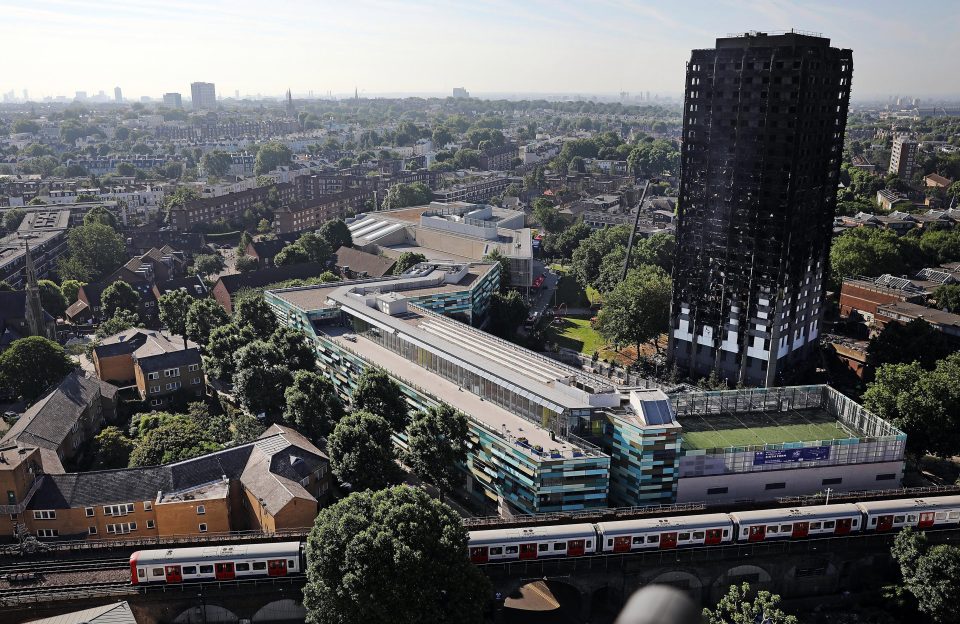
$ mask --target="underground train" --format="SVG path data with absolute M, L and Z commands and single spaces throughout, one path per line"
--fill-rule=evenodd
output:
M 824 505 L 796 508 L 784 508 L 603 522 L 469 531 L 469 559 L 475 563 L 621 553 L 638 551 L 837 536 L 866 532 L 887 532 L 909 526 L 920 529 L 957 527 L 960 523 L 960 495 Z M 306 567 L 305 542 L 291 542 L 145 550 L 134 552 L 129 559 L 133 585 L 163 584 L 303 575 Z

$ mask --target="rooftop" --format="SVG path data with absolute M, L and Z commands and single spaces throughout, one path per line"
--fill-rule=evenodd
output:
M 778 412 L 740 413 L 726 412 L 719 414 L 680 416 L 678 420 L 682 427 L 682 449 L 707 449 L 737 446 L 748 446 L 857 437 L 826 411 L 818 409 L 806 409 L 782 413 Z

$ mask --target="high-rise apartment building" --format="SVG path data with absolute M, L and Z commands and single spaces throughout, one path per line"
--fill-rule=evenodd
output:
M 214 83 L 196 82 L 191 83 L 191 90 L 192 106 L 194 110 L 214 110 L 216 107 L 216 95 Z
M 172 108 L 182 108 L 182 97 L 180 93 L 172 92 L 170 93 L 165 93 L 163 96 L 163 103 L 165 107 Z
M 916 164 L 916 157 L 918 146 L 917 142 L 908 137 L 901 136 L 894 139 L 891 154 L 888 173 L 896 174 L 901 178 L 910 178 L 915 170 Z
M 680 370 L 698 378 L 716 371 L 721 379 L 753 385 L 778 385 L 804 364 L 816 347 L 819 332 L 852 70 L 852 51 L 831 47 L 829 39 L 793 32 L 782 34 L 753 33 L 717 40 L 715 49 L 694 50 L 687 68 L 677 232 L 670 334 L 669 359 Z
M 122 103 L 123 101 L 122 91 L 120 87 L 119 86 L 114 88 L 114 99 L 116 103 Z

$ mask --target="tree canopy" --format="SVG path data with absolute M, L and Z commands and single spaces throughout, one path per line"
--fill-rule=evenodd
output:
M 491 333 L 504 338 L 511 338 L 523 324 L 529 314 L 529 307 L 521 294 L 517 290 L 504 293 L 495 292 L 491 295 L 489 311 L 489 323 L 488 328 Z
M 90 223 L 69 230 L 68 239 L 69 256 L 60 260 L 58 271 L 62 279 L 72 279 L 87 282 L 101 279 L 121 266 L 126 258 L 124 239 L 110 227 L 101 223 Z
M 401 253 L 393 267 L 393 275 L 400 275 L 410 268 L 422 262 L 426 262 L 426 257 L 420 253 L 408 251 Z
M 433 199 L 433 193 L 427 185 L 421 182 L 415 182 L 411 183 L 399 183 L 390 187 L 383 201 L 382 206 L 384 210 L 396 209 L 427 204 Z
M 266 302 L 262 295 L 241 298 L 236 305 L 234 313 L 234 321 L 237 326 L 249 328 L 257 337 L 269 338 L 278 327 L 277 318 L 270 307 Z
M 278 141 L 268 141 L 259 147 L 255 161 L 254 171 L 255 175 L 265 174 L 276 169 L 277 167 L 290 164 L 292 157 L 292 151 L 284 144 Z
M 714 609 L 704 608 L 703 613 L 704 624 L 756 624 L 761 622 L 765 624 L 797 624 L 798 620 L 795 616 L 784 613 L 779 606 L 781 599 L 779 595 L 763 590 L 753 593 L 748 582 L 741 585 L 731 585 L 727 593 L 720 601 Z
M 187 318 L 193 299 L 184 289 L 175 289 L 161 296 L 158 301 L 158 309 L 159 319 L 168 329 L 172 333 L 183 337 L 187 337 Z
M 246 345 L 254 341 L 257 337 L 249 327 L 245 326 L 241 327 L 232 322 L 224 325 L 216 327 L 210 332 L 209 339 L 206 345 L 204 361 L 207 374 L 215 378 L 230 381 L 236 369 L 235 355 Z
M 61 346 L 46 338 L 38 336 L 30 336 L 13 341 L 7 350 L 0 353 L 0 385 L 8 387 L 28 402 L 32 402 L 43 394 L 51 385 L 60 381 L 74 369 L 74 364 Z
M 221 178 L 227 176 L 232 165 L 232 158 L 230 154 L 222 150 L 214 150 L 203 155 L 200 163 L 206 175 Z
M 391 435 L 392 431 L 390 423 L 383 417 L 364 410 L 354 410 L 341 418 L 336 424 L 328 439 L 327 447 L 331 462 L 331 471 L 341 482 L 350 483 L 355 491 L 370 489 L 381 489 L 400 482 L 402 478 L 402 471 L 396 462 L 397 458 Z
M 228 324 L 231 318 L 215 299 L 204 298 L 192 301 L 188 310 L 186 320 L 186 329 L 188 337 L 199 345 L 205 345 L 209 342 L 210 334 L 216 328 Z
M 925 534 L 917 532 L 909 527 L 902 530 L 896 537 L 891 553 L 895 561 L 899 564 L 903 579 L 904 587 L 915 599 L 918 610 L 939 624 L 954 624 L 960 621 L 960 613 L 957 609 L 956 599 L 960 592 L 960 548 L 951 544 L 929 545 Z
M 69 304 L 61 289 L 57 284 L 50 280 L 39 280 L 37 283 L 39 290 L 42 308 L 54 318 L 62 318 Z
M 108 209 L 104 205 L 99 205 L 92 208 L 84 215 L 83 224 L 86 225 L 97 223 L 105 225 L 115 230 L 118 228 L 118 221 L 116 216 Z
M 353 246 L 352 235 L 346 223 L 341 219 L 334 219 L 325 222 L 318 230 L 318 235 L 328 243 L 333 252 L 344 246 Z
M 886 273 L 901 274 L 903 265 L 900 249 L 900 242 L 894 232 L 884 229 L 860 227 L 845 232 L 834 239 L 830 252 L 830 262 L 832 277 L 838 284 L 843 278 L 858 276 L 875 277 Z
M 598 317 L 597 328 L 606 339 L 616 344 L 633 344 L 639 351 L 642 344 L 649 341 L 655 345 L 659 336 L 669 328 L 669 315 L 672 289 L 670 277 L 660 267 L 645 265 L 640 268 L 630 270 L 626 278 L 607 294 L 602 308 Z
M 112 318 L 118 311 L 123 310 L 136 314 L 140 297 L 130 284 L 121 280 L 117 280 L 105 288 L 101 295 L 101 309 L 104 318 Z
M 395 432 L 400 432 L 406 429 L 409 416 L 409 408 L 404 395 L 396 382 L 391 379 L 385 370 L 377 367 L 372 367 L 365 370 L 359 379 L 351 398 L 353 408 L 359 410 L 365 410 L 385 418 Z
M 467 449 L 466 444 L 469 430 L 466 416 L 448 405 L 443 405 L 414 413 L 407 434 L 408 447 L 405 461 L 420 478 L 433 485 L 444 495 L 451 492 L 466 479 L 460 467 L 465 462 Z
M 309 438 L 316 440 L 329 434 L 345 413 L 341 402 L 332 383 L 324 375 L 311 371 L 298 371 L 294 374 L 292 384 L 285 390 L 284 395 L 286 407 L 283 418 L 284 422 Z
M 198 423 L 183 415 L 168 415 L 158 425 L 142 434 L 130 456 L 129 463 L 130 467 L 159 465 L 183 460 L 219 450 L 221 446 L 213 440 L 207 431 Z
M 418 624 L 422 622 L 443 622 L 447 624 L 480 624 L 490 592 L 489 582 L 467 558 L 467 536 L 461 520 L 452 509 L 418 489 L 398 486 L 387 490 L 359 492 L 321 511 L 307 540 L 308 563 L 304 600 L 309 624 Z

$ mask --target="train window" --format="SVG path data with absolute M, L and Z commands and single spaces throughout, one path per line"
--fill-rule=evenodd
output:
M 749 532 L 749 529 L 747 528 L 743 528 L 742 533 L 743 536 L 747 536 Z
M 607 542 L 607 546 L 612 546 L 613 544 L 613 539 L 608 539 Z
M 187 575 L 193 575 L 197 573 L 197 567 L 195 566 L 183 566 L 182 569 L 182 574 Z
M 960 519 L 960 512 L 951 511 L 948 515 L 948 518 L 952 520 L 959 519 Z
M 729 535 L 729 531 L 726 529 L 725 528 L 722 532 L 722 537 L 728 537 Z
M 877 519 L 878 518 L 871 518 L 869 524 L 872 526 L 876 525 Z
M 766 532 L 769 533 L 777 533 L 778 531 L 778 527 L 776 526 L 767 526 L 766 528 Z
M 780 528 L 780 532 L 783 533 L 788 533 L 792 531 L 792 525 L 781 525 Z
M 917 516 L 913 514 L 908 514 L 907 517 L 906 521 L 909 523 L 913 523 L 917 521 Z
M 539 552 L 543 552 L 548 551 L 549 547 L 549 544 L 544 543 L 540 543 L 539 545 L 538 543 L 538 550 Z
M 696 540 L 700 540 L 704 539 L 705 535 L 706 534 L 702 531 L 697 531 L 693 533 L 693 539 Z
M 164 576 L 164 570 L 161 566 L 161 568 L 153 568 L 151 572 L 153 577 L 154 576 Z
M 690 539 L 691 534 L 688 532 L 680 532 L 677 537 L 678 541 L 685 541 Z
M 288 569 L 295 569 L 296 567 L 296 561 L 294 560 L 288 560 Z
M 648 536 L 647 537 L 647 543 L 658 543 L 661 536 L 657 535 L 650 535 Z
M 253 562 L 252 565 L 252 569 L 255 570 L 265 570 L 266 568 L 266 562 Z
M 559 542 L 561 543 L 554 543 L 553 548 L 553 550 L 559 551 L 563 551 L 567 549 L 567 544 L 563 542 Z
M 855 518 L 852 521 L 852 526 L 856 527 L 859 523 L 859 519 Z
M 586 547 L 589 548 L 593 547 L 592 546 L 592 540 L 588 540 L 586 543 Z
M 635 545 L 639 545 L 644 543 L 644 537 L 642 536 L 638 536 L 633 538 L 632 543 Z
M 236 563 L 235 568 L 236 572 L 246 572 L 250 570 L 250 564 L 248 563 Z
M 821 529 L 822 525 L 821 522 L 811 522 L 809 526 L 810 531 L 811 530 L 817 530 Z
M 502 547 L 494 547 L 490 548 L 490 555 L 501 555 L 503 551 Z
M 517 554 L 518 552 L 518 546 L 507 546 L 505 549 L 505 553 L 508 554 Z
M 200 565 L 199 568 L 199 573 L 202 574 L 212 574 L 213 572 L 213 566 L 211 565 Z
M 905 519 L 905 515 L 899 515 L 894 517 L 894 523 L 903 523 Z
M 945 512 L 937 512 L 935 515 L 935 519 L 938 520 L 942 520 L 946 519 L 947 515 Z
M 825 521 L 823 524 L 823 528 L 826 529 L 831 529 L 835 527 L 835 521 L 831 520 L 829 521 Z
M 143 568 L 138 568 L 137 573 L 139 578 L 145 578 L 146 576 L 146 570 Z

